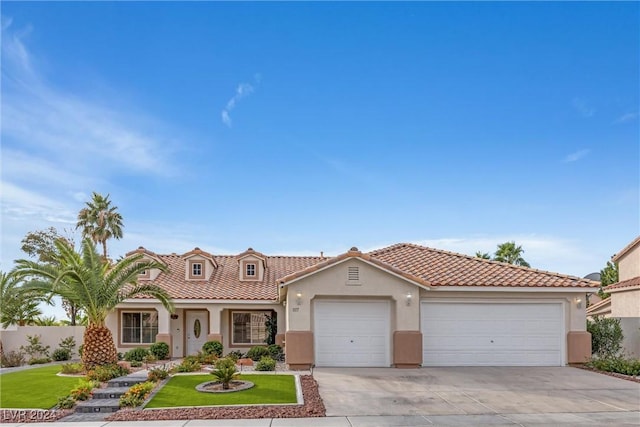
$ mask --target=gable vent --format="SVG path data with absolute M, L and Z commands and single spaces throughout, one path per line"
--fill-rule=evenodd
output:
M 359 267 L 355 266 L 353 267 L 348 267 L 348 281 L 356 282 L 359 281 Z

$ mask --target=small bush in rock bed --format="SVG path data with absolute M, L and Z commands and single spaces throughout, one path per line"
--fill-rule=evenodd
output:
M 197 354 L 197 358 L 200 364 L 211 365 L 215 364 L 219 357 L 215 354 L 209 354 L 205 352 L 200 352 Z
M 282 347 L 280 345 L 272 344 L 267 347 L 270 357 L 277 361 L 284 361 L 284 355 Z
M 157 382 L 167 378 L 169 374 L 169 373 L 166 369 L 160 368 L 154 368 L 149 370 L 148 375 L 148 380 L 150 381 Z
M 244 357 L 244 355 L 241 351 L 237 350 L 236 350 L 229 352 L 227 355 L 228 358 L 232 358 L 235 362 L 236 361 Z
M 127 369 L 118 365 L 104 365 L 102 366 L 97 366 L 93 369 L 87 372 L 86 377 L 90 380 L 96 380 L 101 382 L 105 382 L 117 377 L 125 376 L 131 372 Z
M 58 361 L 63 361 L 70 360 L 71 358 L 71 352 L 67 349 L 57 348 L 52 354 L 52 356 L 53 360 Z
M 182 373 L 187 372 L 196 372 L 200 370 L 201 366 L 197 358 L 193 358 L 192 356 L 187 356 L 180 364 L 175 367 L 175 370 Z
M 39 364 L 43 364 L 51 362 L 51 359 L 47 357 L 43 357 L 45 358 L 33 358 L 28 361 L 28 364 L 31 365 Z
M 83 401 L 88 399 L 92 394 L 92 390 L 101 384 L 97 381 L 81 380 L 75 388 L 71 390 L 70 395 L 73 399 L 77 401 L 79 400 Z
M 61 365 L 61 373 L 66 374 L 77 374 L 82 372 L 84 368 L 82 364 L 80 363 L 66 363 Z
M 131 361 L 130 364 L 131 367 L 136 367 L 134 368 L 141 367 L 142 367 L 143 363 L 140 361 Z
M 247 357 L 252 359 L 254 361 L 258 361 L 264 356 L 270 356 L 270 353 L 267 347 L 263 346 L 253 346 L 247 353 Z
M 129 389 L 125 394 L 121 396 L 120 401 L 120 407 L 135 407 L 141 405 L 148 396 L 155 386 L 154 382 L 147 381 L 142 383 L 137 384 L 129 388 Z
M 221 357 L 223 352 L 224 347 L 223 346 L 219 341 L 213 340 L 215 341 L 209 341 L 204 344 L 202 348 L 202 351 L 207 354 L 214 354 L 218 357 Z
M 640 359 L 635 359 L 622 357 L 617 357 L 594 358 L 586 365 L 601 371 L 612 372 L 632 376 L 640 376 Z
M 170 349 L 169 348 L 168 344 L 163 342 L 157 342 L 153 344 L 152 344 L 149 350 L 151 354 L 152 354 L 159 360 L 164 360 L 169 358 Z
M 10 351 L 3 353 L 0 363 L 2 367 L 15 367 L 22 366 L 25 362 L 25 357 L 23 353 L 18 351 Z
M 269 356 L 263 356 L 257 364 L 256 363 L 255 370 L 258 371 L 273 371 L 275 370 L 276 362 L 274 359 Z
M 56 407 L 59 409 L 72 409 L 75 404 L 75 400 L 70 396 L 59 397 Z
M 144 359 L 149 353 L 147 349 L 140 347 L 132 349 L 126 352 L 124 356 L 124 360 L 131 362 L 134 361 L 142 362 Z

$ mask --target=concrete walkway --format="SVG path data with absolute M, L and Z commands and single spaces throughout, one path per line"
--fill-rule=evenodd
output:
M 517 426 L 521 427 L 558 426 L 640 426 L 640 412 L 600 412 L 573 414 L 569 413 L 535 414 L 468 415 L 401 416 L 364 416 L 309 418 L 267 419 L 211 420 L 171 421 L 106 422 L 87 422 L 75 423 L 71 422 L 37 423 L 24 424 L 18 423 L 6 423 L 2 426 L 15 427 L 21 426 L 30 427 L 224 427 L 297 427 L 301 426 L 310 427 L 342 427 L 433 426 Z

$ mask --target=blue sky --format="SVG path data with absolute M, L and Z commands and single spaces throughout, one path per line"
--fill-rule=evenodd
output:
M 93 191 L 109 193 L 125 219 L 125 238 L 109 245 L 114 258 L 141 245 L 158 253 L 185 252 L 197 246 L 213 253 L 238 253 L 250 246 L 267 254 L 339 254 L 354 245 L 365 251 L 398 242 L 412 242 L 473 255 L 476 250 L 493 252 L 497 243 L 516 239 L 533 267 L 580 276 L 601 269 L 609 258 L 640 233 L 639 80 L 640 20 L 638 3 L 246 3 L 51 3 L 2 2 L 2 246 L 0 269 L 7 271 L 21 254 L 20 241 L 28 231 L 49 227 L 73 230 L 76 214 Z

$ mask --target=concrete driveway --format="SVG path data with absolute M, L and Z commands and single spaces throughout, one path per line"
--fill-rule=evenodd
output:
M 525 418 L 536 417 L 543 421 L 545 414 L 556 414 L 555 419 L 577 413 L 618 413 L 621 419 L 640 421 L 640 384 L 570 367 L 529 368 L 513 367 L 457 367 L 453 368 L 426 368 L 411 370 L 384 368 L 316 368 L 314 373 L 329 416 L 373 416 L 380 415 L 403 416 L 445 415 L 450 416 L 475 414 L 479 416 L 508 414 L 511 421 L 518 422 L 518 414 Z M 574 421 L 579 423 L 585 418 L 576 417 Z

